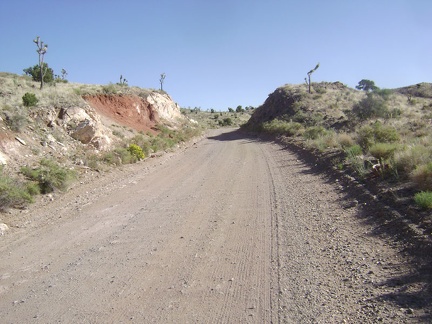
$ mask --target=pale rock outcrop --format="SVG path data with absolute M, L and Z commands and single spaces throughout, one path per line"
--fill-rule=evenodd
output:
M 109 132 L 101 122 L 96 114 L 92 114 L 89 106 L 87 110 L 80 107 L 70 107 L 59 116 L 68 130 L 71 137 L 85 144 L 91 144 L 101 150 L 108 150 L 112 141 L 109 136 Z
M 0 223 L 0 236 L 4 235 L 9 229 L 9 228 L 6 224 L 2 223 Z
M 8 158 L 7 155 L 0 151 L 0 165 L 6 165 L 7 163 Z
M 173 101 L 171 97 L 167 94 L 163 94 L 156 92 L 151 92 L 146 99 L 146 100 L 153 108 L 156 112 L 157 111 L 160 118 L 172 122 L 178 122 L 178 120 L 184 118 L 181 113 L 179 105 Z

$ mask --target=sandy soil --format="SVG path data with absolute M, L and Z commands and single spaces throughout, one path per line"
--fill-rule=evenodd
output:
M 410 323 L 431 321 L 430 283 L 424 279 L 418 259 L 413 258 L 404 245 L 379 231 L 374 222 L 366 221 L 373 211 L 351 197 L 347 188 L 339 182 L 315 171 L 295 154 L 274 143 L 261 141 L 233 130 L 215 130 L 208 137 L 189 147 L 113 171 L 103 175 L 90 175 L 67 193 L 40 202 L 31 209 L 6 215 L 3 220 L 12 226 L 12 230 L 0 239 L 0 313 L 2 323 L 349 323 Z

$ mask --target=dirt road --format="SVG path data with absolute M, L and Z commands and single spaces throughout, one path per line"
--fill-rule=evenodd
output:
M 423 297 L 426 283 L 392 281 L 411 273 L 412 269 L 397 244 L 373 235 L 374 226 L 361 220 L 361 205 L 347 199 L 343 186 L 315 173 L 294 154 L 273 143 L 259 141 L 233 130 L 217 131 L 186 149 L 122 168 L 96 180 L 83 183 L 53 201 L 40 204 L 33 210 L 5 216 L 10 225 L 16 225 L 11 232 L 0 238 L 0 314 L 2 323 L 314 323 L 406 323 L 426 321 L 431 317 Z

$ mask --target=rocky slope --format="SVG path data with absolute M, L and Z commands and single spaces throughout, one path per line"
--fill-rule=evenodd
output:
M 83 152 L 90 150 L 95 152 L 109 150 L 126 138 L 133 136 L 139 132 L 157 134 L 157 125 L 161 124 L 172 128 L 176 128 L 186 121 L 180 112 L 180 108 L 168 94 L 159 91 L 119 85 L 100 86 L 64 83 L 59 83 L 53 86 L 45 86 L 44 90 L 39 90 L 36 83 L 26 77 L 5 73 L 0 73 L 0 113 L 2 126 L 0 130 L 0 161 L 4 166 L 5 171 L 15 172 L 20 166 L 31 163 L 38 160 L 42 157 L 51 157 L 66 164 L 71 163 L 80 163 Z M 36 107 L 24 107 L 22 97 L 26 93 L 34 93 L 39 101 Z

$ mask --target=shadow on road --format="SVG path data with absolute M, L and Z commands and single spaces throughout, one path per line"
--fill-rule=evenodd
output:
M 398 211 L 389 207 L 379 199 L 373 199 L 373 195 L 366 185 L 357 183 L 348 177 L 344 177 L 342 173 L 331 168 L 331 161 L 322 160 L 310 152 L 294 144 L 280 142 L 269 136 L 256 135 L 239 129 L 233 129 L 216 136 L 211 136 L 207 139 L 219 141 L 230 141 L 243 140 L 258 142 L 271 142 L 281 144 L 282 150 L 288 150 L 296 154 L 298 159 L 305 163 L 309 168 L 306 173 L 324 175 L 327 182 L 333 184 L 338 183 L 343 186 L 343 195 L 339 203 L 346 208 L 350 208 L 348 202 L 353 202 L 361 206 L 356 216 L 363 224 L 368 225 L 374 229 L 369 235 L 380 237 L 396 247 L 408 262 L 411 271 L 389 277 L 383 282 L 375 283 L 376 286 L 392 288 L 372 299 L 379 301 L 384 301 L 395 304 L 409 312 L 419 309 L 425 310 L 426 315 L 417 319 L 426 322 L 432 322 L 432 246 L 430 238 L 423 235 L 418 235 L 418 231 L 413 230 L 410 222 Z
M 344 176 L 343 172 L 333 169 L 331 161 L 319 158 L 310 152 L 291 143 L 279 143 L 283 146 L 282 150 L 288 150 L 295 153 L 298 159 L 307 164 L 309 169 L 303 172 L 311 174 L 324 175 L 327 183 L 334 184 L 338 183 L 342 185 L 340 203 L 345 208 L 351 208 L 355 206 L 359 206 L 356 216 L 360 222 L 374 229 L 369 235 L 379 237 L 393 246 L 400 252 L 407 261 L 410 270 L 404 272 L 395 270 L 394 273 L 400 273 L 388 278 L 383 282 L 374 284 L 380 287 L 391 288 L 372 299 L 392 303 L 409 312 L 421 309 L 427 314 L 419 319 L 428 323 L 432 323 L 432 244 L 430 234 L 419 233 L 419 229 L 412 226 L 420 219 L 415 215 L 409 216 L 406 210 L 398 210 L 396 206 L 388 206 L 388 200 L 379 196 L 374 196 L 374 187 L 364 183 L 356 183 L 352 178 Z M 393 265 L 397 269 L 398 265 Z
M 211 140 L 220 141 L 234 141 L 239 140 L 258 141 L 262 141 L 262 140 L 258 135 L 249 133 L 244 131 L 240 129 L 227 129 L 227 130 L 220 134 L 215 136 L 208 136 L 207 138 Z

